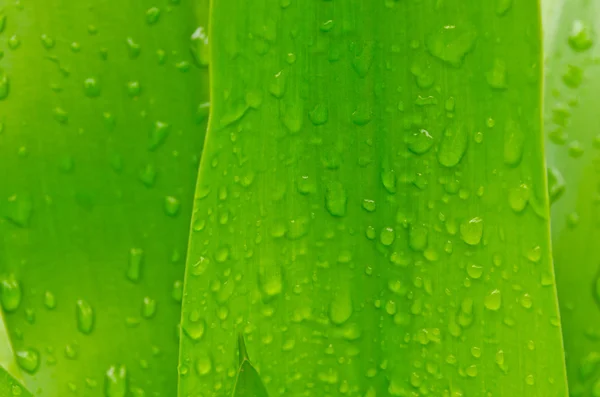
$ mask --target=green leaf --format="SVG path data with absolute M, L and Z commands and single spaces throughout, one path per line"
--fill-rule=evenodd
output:
M 244 339 L 242 333 L 238 337 L 238 343 L 240 362 L 233 394 L 233 397 L 268 397 L 268 394 L 262 381 L 258 373 L 251 363 L 247 353 Z
M 569 384 L 572 396 L 594 396 L 600 394 L 600 288 L 600 267 L 598 187 L 600 183 L 598 168 L 600 141 L 598 126 L 598 93 L 600 89 L 600 47 L 598 43 L 600 28 L 600 1 L 544 1 L 546 76 L 545 112 L 546 146 L 550 179 L 549 192 L 555 199 L 552 206 L 552 237 L 558 294 L 560 301 Z
M 199 27 L 206 26 L 207 1 L 194 2 L 162 1 L 151 4 L 147 2 L 54 0 L 41 3 L 23 2 L 3 2 L 0 13 L 0 151 L 2 180 L 0 191 L 0 296 L 11 340 L 27 386 L 35 395 L 48 396 L 173 396 L 177 390 L 178 329 L 185 257 L 195 178 L 204 135 L 207 104 L 207 67 L 196 65 L 197 40 L 192 37 Z
M 550 254 L 548 207 L 541 127 L 541 43 L 538 2 L 489 2 L 456 0 L 311 2 L 222 0 L 211 9 L 211 116 L 199 174 L 186 273 L 180 363 L 180 397 L 200 392 L 213 396 L 230 395 L 235 387 L 230 377 L 237 368 L 233 339 L 241 331 L 255 350 L 252 358 L 268 388 L 284 395 L 431 396 L 567 396 L 560 324 Z

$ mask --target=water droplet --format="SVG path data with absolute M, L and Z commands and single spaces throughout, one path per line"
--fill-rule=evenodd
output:
M 76 313 L 77 323 L 79 331 L 85 334 L 89 334 L 92 332 L 94 324 L 94 313 L 93 309 L 89 303 L 83 300 L 78 300 L 76 303 Z
M 127 83 L 127 92 L 130 97 L 136 97 L 140 95 L 141 91 L 141 86 L 139 81 L 131 81 Z M 161 127 L 156 125 L 155 124 L 155 128 Z M 157 122 L 157 124 L 159 123 L 161 122 Z
M 156 7 L 152 7 L 147 10 L 146 15 L 146 22 L 150 25 L 157 23 L 160 17 L 161 12 L 159 8 Z
M 575 65 L 567 65 L 567 70 L 562 77 L 563 81 L 568 87 L 573 88 L 577 88 L 581 85 L 583 78 L 583 70 Z
M 502 302 L 501 293 L 498 289 L 494 289 L 494 290 L 487 294 L 485 298 L 484 299 L 484 305 L 488 310 L 495 311 L 499 310 L 501 306 Z
M 6 26 L 7 16 L 4 14 L 0 14 L 0 32 L 1 34 L 4 30 Z
M 87 78 L 84 82 L 84 92 L 86 96 L 91 97 L 96 97 L 100 95 L 100 87 L 98 82 L 95 78 L 89 77 L 91 78 Z
M 532 307 L 533 303 L 532 298 L 529 294 L 525 293 L 521 298 L 520 302 L 521 302 L 522 307 L 529 309 Z
M 509 204 L 512 210 L 518 213 L 522 212 L 526 207 L 528 203 L 530 196 L 530 189 L 526 184 L 522 184 L 518 187 L 509 189 Z
M 558 169 L 554 167 L 549 167 L 547 171 L 548 181 L 548 191 L 551 203 L 555 202 L 561 197 L 564 192 L 566 188 L 566 184 L 564 178 Z
M 309 113 L 309 117 L 312 123 L 317 126 L 325 124 L 328 120 L 328 110 L 327 106 L 322 104 L 318 104 Z
M 395 233 L 393 228 L 387 227 L 389 228 L 383 228 L 380 234 L 380 242 L 385 246 L 391 246 L 395 239 Z
M 285 75 L 283 71 L 281 71 L 274 75 L 274 79 L 269 86 L 269 90 L 272 95 L 277 98 L 281 99 L 285 93 L 286 81 Z
M 2 308 L 7 312 L 12 312 L 18 309 L 21 303 L 22 297 L 22 290 L 19 282 L 14 275 L 10 274 L 2 279 L 0 283 L 1 300 Z
M 154 186 L 156 180 L 157 172 L 155 167 L 151 164 L 148 164 L 145 166 L 139 171 L 138 176 L 140 180 L 146 187 L 150 188 Z
M 258 279 L 264 302 L 269 302 L 280 294 L 283 290 L 283 276 L 281 267 L 277 265 L 273 265 L 269 266 L 261 266 L 258 273 Z
M 50 49 L 54 47 L 55 43 L 54 39 L 50 38 L 47 34 L 42 34 L 40 38 L 43 46 L 47 49 Z
M 164 202 L 164 209 L 166 214 L 172 217 L 174 217 L 179 213 L 180 207 L 180 201 L 176 197 L 170 196 L 166 196 Z
M 409 245 L 412 250 L 419 252 L 425 250 L 427 246 L 428 242 L 428 231 L 426 227 L 418 225 L 412 225 L 409 230 Z
M 346 212 L 347 201 L 347 197 L 346 192 L 342 184 L 338 182 L 333 181 L 328 183 L 325 194 L 325 202 L 326 208 L 331 215 L 339 217 L 345 216 Z
M 107 371 L 105 375 L 105 393 L 106 397 L 125 397 L 127 393 L 128 387 L 128 382 L 127 369 L 123 364 L 119 366 L 111 366 Z
M 15 35 L 12 35 L 8 40 L 8 45 L 11 50 L 15 50 L 19 47 L 21 43 L 19 38 Z
M 522 158 L 525 140 L 525 136 L 520 127 L 515 121 L 509 120 L 506 125 L 504 135 L 504 163 L 509 166 L 514 167 L 520 163 Z
M 464 128 L 447 128 L 444 133 L 444 135 L 438 151 L 438 160 L 440 164 L 446 167 L 454 167 L 461 161 L 467 149 L 468 139 L 468 135 Z
M 366 42 L 362 47 L 357 49 L 352 64 L 353 68 L 357 74 L 361 77 L 365 77 L 368 73 L 372 65 L 373 61 L 374 46 L 373 42 Z
M 136 248 L 132 248 L 130 251 L 128 267 L 127 272 L 127 278 L 132 281 L 135 282 L 139 281 L 141 274 L 141 270 L 143 261 L 143 257 L 144 253 L 142 249 Z
M 584 51 L 590 48 L 593 44 L 593 34 L 590 27 L 581 20 L 575 20 L 572 25 L 568 40 L 570 47 L 574 50 L 579 52 Z
M 67 124 L 69 118 L 68 114 L 65 110 L 60 107 L 56 107 L 53 111 L 54 119 L 60 123 L 63 124 Z
M 477 36 L 477 34 L 473 28 L 465 26 L 459 27 L 452 25 L 447 25 L 429 35 L 426 41 L 426 46 L 431 55 L 455 67 L 460 67 L 466 55 L 473 49 Z
M 207 375 L 211 372 L 212 368 L 212 361 L 208 353 L 204 351 L 197 356 L 196 363 L 196 371 L 199 376 L 203 376 Z
M 191 41 L 190 48 L 195 61 L 197 65 L 201 67 L 205 67 L 209 65 L 210 60 L 209 47 L 209 39 L 205 27 L 198 27 L 194 32 L 191 37 Z
M 149 133 L 148 150 L 152 151 L 156 149 L 163 144 L 166 139 L 170 129 L 170 125 L 166 123 L 160 121 L 156 121 L 153 126 Z
M 434 142 L 432 137 L 427 130 L 422 129 L 417 132 L 413 133 L 408 139 L 408 149 L 412 152 L 416 154 L 423 154 L 429 151 L 432 146 Z
M 481 240 L 483 232 L 483 221 L 480 217 L 476 217 L 461 223 L 460 228 L 461 237 L 464 242 L 470 245 L 478 245 Z
M 181 302 L 183 297 L 183 282 L 179 280 L 178 280 L 174 282 L 172 292 L 172 298 L 177 302 Z
M 199 341 L 204 335 L 206 327 L 206 321 L 200 317 L 200 313 L 196 310 L 192 310 L 188 316 L 184 318 L 182 326 L 183 331 L 188 337 L 194 341 Z
M 384 187 L 388 192 L 388 193 L 393 194 L 396 192 L 396 180 L 395 171 L 392 169 L 383 169 L 381 172 L 381 180 Z
M 372 117 L 372 110 L 363 104 L 362 106 L 358 106 L 352 114 L 351 117 L 353 123 L 359 126 L 363 126 L 367 124 L 371 121 Z
M 333 297 L 330 306 L 329 311 L 329 315 L 331 322 L 337 325 L 341 325 L 345 323 L 351 316 L 353 312 L 353 307 L 350 292 L 347 287 L 342 286 L 333 293 Z
M 492 69 L 486 73 L 486 79 L 491 88 L 501 90 L 506 89 L 507 85 L 506 70 L 506 66 L 505 62 L 499 59 L 495 59 Z
M 16 351 L 16 359 L 19 366 L 24 370 L 30 374 L 34 374 L 39 367 L 40 359 L 39 353 L 34 349 L 27 349 L 21 350 Z
M 376 204 L 374 200 L 366 199 L 364 199 L 362 203 L 362 207 L 368 212 L 374 212 L 376 209 Z
M 10 87 L 9 79 L 7 74 L 1 69 L 0 70 L 0 100 L 3 100 L 7 98 L 9 93 Z
M 144 297 L 142 305 L 142 316 L 147 319 L 151 318 L 155 315 L 156 311 L 156 307 L 157 305 L 155 300 L 149 297 Z
M 471 264 L 467 265 L 467 274 L 473 279 L 478 279 L 482 276 L 483 272 L 483 268 L 481 266 L 474 264 Z
M 56 299 L 53 293 L 49 291 L 45 291 L 44 298 L 44 304 L 47 309 L 51 310 L 55 308 L 56 306 Z
M 128 49 L 129 57 L 133 59 L 137 58 L 139 55 L 141 50 L 140 45 L 135 42 L 133 38 L 129 37 L 126 40 L 127 47 Z
M 300 132 L 302 128 L 304 115 L 301 110 L 301 106 L 287 106 L 282 112 L 281 120 L 283 124 L 290 133 L 294 134 Z

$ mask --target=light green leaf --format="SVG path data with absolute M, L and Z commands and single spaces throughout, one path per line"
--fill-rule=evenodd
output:
M 211 9 L 211 113 L 207 139 L 200 167 L 190 241 L 182 319 L 192 331 L 182 333 L 179 397 L 201 392 L 213 397 L 233 393 L 232 375 L 237 368 L 233 340 L 239 331 L 253 344 L 253 359 L 267 388 L 283 395 L 430 396 L 565 397 L 567 393 L 560 325 L 550 253 L 548 204 L 541 127 L 541 39 L 538 2 L 486 2 L 471 0 L 300 2 L 273 0 L 222 0 Z
M 41 2 L 11 1 L 1 3 L 0 16 L 3 26 L 0 36 L 0 164 L 0 294 L 10 337 L 27 386 L 36 396 L 123 396 L 175 396 L 177 380 L 178 329 L 183 273 L 195 178 L 204 135 L 207 106 L 207 68 L 195 65 L 192 34 L 201 26 L 206 26 L 207 2 L 167 0 L 155 2 L 49 0 Z
M 598 93 L 600 89 L 600 48 L 598 44 L 600 29 L 600 0 L 557 1 L 545 0 L 543 4 L 544 8 L 546 67 L 545 121 L 550 196 L 555 198 L 552 207 L 552 239 L 559 300 L 561 309 L 569 384 L 572 396 L 600 396 L 600 250 L 600 217 L 598 196 L 600 183 L 599 163 L 600 133 L 598 126 Z

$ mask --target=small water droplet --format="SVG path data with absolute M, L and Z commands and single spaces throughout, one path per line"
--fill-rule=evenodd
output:
M 420 129 L 419 131 L 412 134 L 408 139 L 408 149 L 412 152 L 416 154 L 423 154 L 429 151 L 433 144 L 434 143 L 433 138 L 428 131 L 424 129 Z
M 504 15 L 511 9 L 512 5 L 512 0 L 496 0 L 495 3 L 495 9 L 496 13 L 499 17 Z
M 353 123 L 359 126 L 363 126 L 368 124 L 372 118 L 372 110 L 366 106 L 362 105 L 357 107 L 352 114 L 351 117 Z
M 157 23 L 160 17 L 161 12 L 159 8 L 157 7 L 150 7 L 146 12 L 146 22 L 150 25 Z
M 327 106 L 322 104 L 317 104 L 309 113 L 309 117 L 312 123 L 317 126 L 325 124 L 328 120 L 328 110 Z
M 461 161 L 467 149 L 468 139 L 468 134 L 464 128 L 450 128 L 450 127 L 445 130 L 438 152 L 438 160 L 440 164 L 446 167 L 454 167 Z
M 486 79 L 491 88 L 499 90 L 502 90 L 507 88 L 506 66 L 505 62 L 499 59 L 495 59 L 492 67 L 486 74 Z
M 156 307 L 157 305 L 155 300 L 149 297 L 144 297 L 142 305 L 142 316 L 147 319 L 151 318 L 155 315 L 156 311 Z
M 566 85 L 571 88 L 578 88 L 581 84 L 583 80 L 583 70 L 577 66 L 573 65 L 567 65 L 567 71 L 563 74 L 562 79 L 565 84 Z
M 180 201 L 176 197 L 170 196 L 166 196 L 164 202 L 164 209 L 166 214 L 172 217 L 174 217 L 179 213 L 180 207 Z
M 128 387 L 128 382 L 127 369 L 123 364 L 118 366 L 111 366 L 107 371 L 105 375 L 105 393 L 106 397 L 125 397 L 127 393 Z
M 170 125 L 164 122 L 160 121 L 156 121 L 151 129 L 149 133 L 148 150 L 152 151 L 156 149 L 162 145 L 165 141 L 167 137 L 170 130 Z
M 338 290 L 333 293 L 333 297 L 330 305 L 329 312 L 329 317 L 332 323 L 337 325 L 341 325 L 345 323 L 351 316 L 353 312 L 353 307 L 350 292 L 348 288 L 341 286 Z
M 10 89 L 10 85 L 8 76 L 1 68 L 0 71 L 0 100 L 3 100 L 7 98 L 9 94 Z
M 522 184 L 517 187 L 509 189 L 509 204 L 512 210 L 518 213 L 522 212 L 526 207 L 528 203 L 530 196 L 530 189 L 526 184 Z
M 54 39 L 53 39 L 46 34 L 42 34 L 40 38 L 43 46 L 47 49 L 50 49 L 54 47 L 55 46 L 55 42 Z
M 383 228 L 380 234 L 380 241 L 384 246 L 388 246 L 392 245 L 395 239 L 395 233 L 393 228 L 387 227 L 389 228 Z
M 346 212 L 347 201 L 347 197 L 346 192 L 342 184 L 338 182 L 333 181 L 328 183 L 325 194 L 325 204 L 326 208 L 331 215 L 339 217 L 345 216 Z
M 565 191 L 566 187 L 565 179 L 557 168 L 553 167 L 549 167 L 547 171 L 548 181 L 548 191 L 551 203 L 556 202 L 562 195 Z
M 22 290 L 19 282 L 12 273 L 2 279 L 0 283 L 1 300 L 2 308 L 7 312 L 12 312 L 18 309 L 21 303 L 22 297 Z
M 211 372 L 212 368 L 212 361 L 209 355 L 206 351 L 202 351 L 197 357 L 196 362 L 196 371 L 199 376 L 203 376 L 207 375 Z
M 8 45 L 11 50 L 15 50 L 19 47 L 21 43 L 19 38 L 15 35 L 12 35 L 8 40 Z
M 130 251 L 128 267 L 126 275 L 129 280 L 136 282 L 140 280 L 141 273 L 142 269 L 143 257 L 144 253 L 142 249 L 138 248 L 132 248 Z
M 51 310 L 55 308 L 56 306 L 56 300 L 55 296 L 52 292 L 48 291 L 45 291 L 44 296 L 44 304 L 47 309 Z
M 139 44 L 135 42 L 133 38 L 129 37 L 126 40 L 126 44 L 128 49 L 129 57 L 133 59 L 137 58 L 139 56 L 141 49 Z
M 171 296 L 176 302 L 181 302 L 183 297 L 183 282 L 180 280 L 178 280 L 174 282 Z
M 94 324 L 94 319 L 95 315 L 92 307 L 89 303 L 83 300 L 78 300 L 76 303 L 76 313 L 77 323 L 79 331 L 85 334 L 89 334 L 92 332 Z
M 84 82 L 84 91 L 86 96 L 91 97 L 96 97 L 100 95 L 100 87 L 98 82 L 96 78 L 90 77 L 91 78 L 87 78 Z

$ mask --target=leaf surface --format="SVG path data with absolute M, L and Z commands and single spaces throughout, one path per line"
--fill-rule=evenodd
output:
M 550 252 L 548 208 L 541 126 L 541 39 L 538 3 L 501 1 L 377 1 L 315 2 L 222 0 L 211 9 L 211 111 L 208 134 L 200 168 L 190 242 L 183 307 L 179 396 L 201 393 L 211 396 L 230 395 L 235 386 L 235 335 L 241 331 L 254 352 L 252 358 L 269 390 L 285 395 L 338 396 L 517 396 L 540 397 L 567 395 L 560 326 Z
M 45 2 L 3 2 L 0 11 L 0 149 L 2 182 L 0 188 L 0 294 L 10 337 L 28 388 L 37 396 L 61 396 L 174 396 L 177 385 L 178 324 L 186 247 L 195 176 L 204 135 L 207 97 L 206 68 L 202 64 L 206 45 L 197 31 L 206 17 L 206 2 L 161 1 L 154 4 L 147 2 L 54 0 Z

